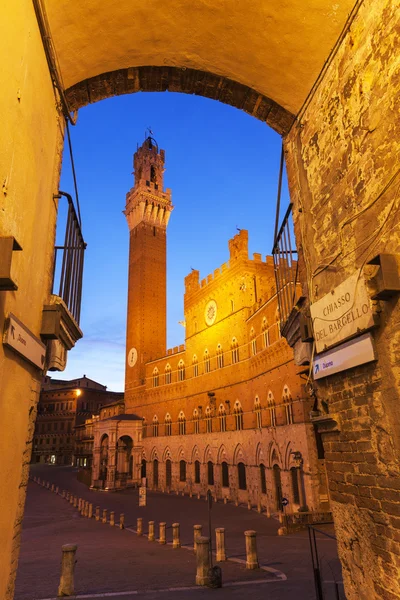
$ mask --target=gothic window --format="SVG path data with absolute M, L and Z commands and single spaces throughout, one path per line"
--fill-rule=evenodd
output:
M 209 485 L 214 485 L 214 466 L 212 462 L 213 461 L 208 461 L 207 466 L 208 484 Z
M 222 348 L 221 344 L 218 344 L 217 349 L 217 367 L 219 368 L 223 368 L 224 364 L 224 357 Z
M 151 165 L 150 172 L 150 181 L 153 183 L 157 183 L 156 172 L 155 166 Z
M 198 360 L 196 355 L 193 355 L 192 363 L 193 373 L 193 377 L 197 377 L 198 375 Z
M 239 348 L 238 343 L 236 338 L 234 337 L 232 340 L 231 346 L 232 362 L 234 364 L 239 362 Z
M 195 434 L 199 434 L 200 430 L 200 425 L 199 414 L 198 409 L 195 409 L 193 413 L 194 432 Z
M 171 486 L 172 480 L 172 464 L 170 459 L 167 459 L 166 462 L 166 486 L 169 487 Z
M 186 480 L 186 461 L 182 460 L 180 462 L 180 480 L 181 482 L 185 482 Z
M 167 436 L 171 436 L 172 434 L 172 421 L 171 417 L 169 413 L 167 413 L 165 417 L 165 435 Z
M 155 367 L 153 371 L 152 377 L 153 379 L 153 387 L 158 387 L 159 385 L 159 371 L 157 367 Z
M 186 419 L 184 414 L 182 410 L 179 414 L 178 419 L 179 435 L 185 435 L 186 433 Z
M 220 432 L 225 432 L 226 430 L 226 412 L 225 408 L 223 404 L 221 404 L 219 405 L 218 416 L 220 427 Z
M 262 410 L 260 401 L 258 396 L 256 396 L 254 406 L 254 411 L 256 415 L 256 427 L 259 429 L 263 428 L 262 427 Z
M 272 392 L 268 392 L 268 408 L 270 415 L 270 425 L 273 427 L 277 426 L 276 425 L 276 414 L 275 401 Z
M 265 348 L 269 347 L 270 343 L 269 336 L 269 329 L 267 320 L 264 316 L 262 324 L 262 335 L 264 348 Z
M 267 493 L 266 480 L 266 469 L 264 464 L 260 464 L 260 468 L 259 466 L 260 472 L 260 476 L 261 492 L 262 494 L 266 494 Z
M 200 483 L 200 463 L 197 459 L 194 464 L 194 482 L 196 483 Z
M 229 471 L 227 461 L 226 463 L 225 461 L 221 463 L 222 487 L 229 487 Z
M 253 356 L 257 354 L 257 342 L 255 332 L 253 328 L 252 328 L 250 333 L 251 343 L 251 352 Z
M 289 388 L 285 384 L 283 392 L 283 401 L 285 406 L 286 422 L 288 425 L 293 424 L 294 421 L 293 416 L 293 403 Z
M 238 470 L 238 481 L 239 489 L 243 490 L 247 490 L 246 475 L 246 468 L 244 463 L 243 462 L 239 462 L 237 466 Z
M 178 381 L 182 381 L 185 380 L 185 365 L 183 361 L 184 360 L 180 360 L 178 364 Z
M 153 437 L 158 437 L 159 433 L 159 423 L 157 415 L 154 415 L 153 420 Z
M 209 373 L 210 371 L 210 358 L 208 350 L 206 349 L 204 353 L 204 371 L 205 373 Z
M 170 384 L 172 380 L 172 372 L 170 364 L 168 363 L 165 368 L 165 382 L 166 384 Z
M 235 419 L 235 426 L 236 430 L 242 430 L 243 428 L 243 411 L 240 402 L 237 400 L 235 403 L 233 411 Z
M 158 461 L 159 460 L 155 459 L 153 461 L 153 485 L 154 487 L 158 487 L 159 482 L 158 469 Z
M 207 405 L 205 412 L 206 427 L 206 431 L 207 433 L 211 433 L 212 431 L 212 417 L 211 408 L 208 406 Z

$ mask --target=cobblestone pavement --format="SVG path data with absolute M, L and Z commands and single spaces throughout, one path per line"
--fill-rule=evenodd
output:
M 149 520 L 155 520 L 158 538 L 158 522 L 167 522 L 167 542 L 172 540 L 171 523 L 180 522 L 182 544 L 191 547 L 193 543 L 193 524 L 203 525 L 203 535 L 208 533 L 208 509 L 205 500 L 148 491 L 147 507 L 138 507 L 138 490 L 128 490 L 116 493 L 94 492 L 76 480 L 76 472 L 73 468 L 36 465 L 31 467 L 31 476 L 38 476 L 90 502 L 95 506 L 115 511 L 116 521 L 122 511 L 125 515 L 126 532 L 82 517 L 69 503 L 33 482 L 29 482 L 15 600 L 26 600 L 55 598 L 59 581 L 61 546 L 66 543 L 77 543 L 76 588 L 77 598 L 84 596 L 88 600 L 102 597 L 130 599 L 145 596 L 148 600 L 166 598 L 201 598 L 214 594 L 221 598 L 242 598 L 246 592 L 255 600 L 267 598 L 273 600 L 311 600 L 315 598 L 309 543 L 307 531 L 288 536 L 277 536 L 278 522 L 242 507 L 214 503 L 212 510 L 212 529 L 225 526 L 226 548 L 229 561 L 220 564 L 223 574 L 223 588 L 218 590 L 195 587 L 195 558 L 192 551 L 186 548 L 176 550 L 171 547 L 149 542 L 146 537 L 139 537 L 128 529 L 136 529 L 136 518 L 142 516 L 144 534 Z M 341 581 L 340 566 L 337 558 L 335 541 L 317 533 L 324 586 L 325 600 L 336 600 L 333 579 Z M 271 571 L 262 569 L 251 571 L 245 569 L 243 562 L 245 555 L 244 531 L 250 529 L 257 530 L 257 544 L 260 564 Z M 272 570 L 284 573 L 286 579 L 281 579 Z M 340 600 L 344 600 L 343 588 L 340 584 Z

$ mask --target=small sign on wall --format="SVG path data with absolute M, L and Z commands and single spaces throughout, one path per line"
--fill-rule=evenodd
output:
M 139 486 L 139 507 L 146 506 L 146 487 L 141 486 L 140 488 Z
M 376 356 L 372 340 L 372 334 L 368 333 L 349 341 L 319 356 L 316 356 L 313 362 L 313 375 L 315 380 L 343 371 L 350 368 L 376 360 Z
M 43 369 L 45 364 L 46 346 L 18 319 L 10 312 L 6 325 L 3 337 L 3 344 L 16 352 L 28 361 L 40 369 Z
M 374 326 L 374 321 L 368 293 L 362 273 L 358 270 L 351 276 L 334 289 L 319 300 L 315 302 L 310 306 L 316 349 L 318 353 Z

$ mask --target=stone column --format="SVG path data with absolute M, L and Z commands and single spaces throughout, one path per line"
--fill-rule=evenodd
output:
M 100 446 L 95 446 L 94 448 L 93 455 L 92 474 L 91 487 L 95 486 L 94 485 L 94 481 L 99 479 L 100 475 L 100 463 L 101 465 L 100 456 Z
M 149 521 L 148 524 L 148 541 L 155 541 L 154 525 L 154 521 Z
M 75 558 L 75 554 L 77 549 L 77 545 L 73 544 L 67 544 L 62 546 L 62 553 L 61 572 L 60 583 L 58 589 L 58 596 L 70 596 L 74 594 L 74 576 Z
M 166 543 L 166 523 L 164 522 L 160 522 L 159 525 L 159 543 L 165 545 Z
M 202 536 L 202 525 L 201 525 L 198 524 L 193 526 L 194 534 L 194 553 L 196 554 L 197 543 L 197 539 Z
M 225 540 L 225 529 L 223 528 L 218 528 L 215 530 L 216 534 L 216 558 L 217 562 L 226 561 Z
M 252 530 L 244 531 L 246 542 L 246 569 L 254 569 L 259 568 L 257 553 L 256 538 L 256 531 Z
M 173 525 L 172 523 L 173 539 L 173 548 L 179 548 L 181 547 L 180 538 L 180 527 L 179 523 L 174 523 Z
M 121 530 L 125 528 L 125 520 L 124 513 L 120 513 L 119 527 Z
M 137 518 L 137 534 L 138 536 L 142 536 L 143 532 L 143 519 L 141 518 Z
M 209 538 L 201 536 L 196 541 L 197 548 L 196 555 L 197 560 L 196 561 L 197 565 L 196 576 L 196 585 L 206 586 L 210 583 L 209 572 L 210 567 Z

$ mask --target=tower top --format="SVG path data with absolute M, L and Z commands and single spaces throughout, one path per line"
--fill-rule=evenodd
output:
M 166 228 L 172 208 L 171 191 L 163 189 L 163 180 L 165 160 L 165 151 L 160 149 L 149 128 L 145 135 L 145 140 L 135 153 L 133 158 L 134 176 L 134 186 L 128 193 L 126 197 L 126 207 L 124 212 L 128 222 L 129 230 L 133 229 L 140 223 L 144 222 L 157 227 Z

